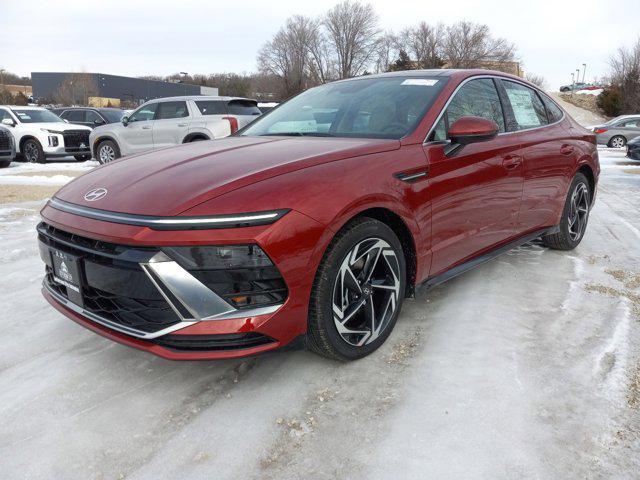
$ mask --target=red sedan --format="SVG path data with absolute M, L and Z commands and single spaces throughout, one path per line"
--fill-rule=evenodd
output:
M 41 254 L 47 268 L 42 292 L 50 303 L 71 319 L 108 338 L 171 359 L 206 359 L 239 357 L 277 349 L 301 339 L 314 352 L 341 360 L 357 359 L 374 351 L 389 337 L 405 299 L 419 287 L 436 285 L 520 244 L 539 238 L 551 249 L 573 250 L 584 236 L 600 170 L 594 135 L 577 124 L 548 95 L 518 77 L 484 70 L 426 70 L 367 76 L 314 87 L 269 112 L 230 138 L 189 144 L 125 158 L 87 173 L 61 189 L 42 210 L 43 221 L 38 227 Z

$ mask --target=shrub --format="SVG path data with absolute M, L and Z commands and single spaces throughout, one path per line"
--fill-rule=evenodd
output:
M 621 114 L 622 106 L 622 97 L 619 90 L 614 87 L 610 87 L 603 90 L 597 97 L 597 106 L 603 110 L 606 115 L 613 117 L 615 117 Z

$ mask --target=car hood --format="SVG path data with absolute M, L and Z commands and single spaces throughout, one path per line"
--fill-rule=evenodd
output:
M 201 203 L 233 190 L 279 175 L 320 164 L 352 157 L 399 149 L 399 140 L 301 137 L 230 137 L 223 139 L 205 142 L 196 142 L 128 157 L 95 169 L 71 182 L 56 193 L 56 198 L 79 205 L 116 212 L 158 216 L 177 215 Z M 98 187 L 107 189 L 108 194 L 96 201 L 87 201 L 84 197 L 87 192 Z M 237 211 L 243 212 L 240 204 Z
M 55 131 L 80 130 L 85 130 L 89 131 L 92 130 L 88 127 L 80 125 L 69 124 L 65 122 L 45 122 L 41 123 L 26 123 L 21 125 L 31 128 L 40 128 Z

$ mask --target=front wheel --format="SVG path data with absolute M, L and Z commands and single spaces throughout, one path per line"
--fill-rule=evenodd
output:
M 569 189 L 558 231 L 557 233 L 548 235 L 542 237 L 543 243 L 550 248 L 560 250 L 570 250 L 575 248 L 581 241 L 586 230 L 591 203 L 591 194 L 588 182 L 586 178 L 582 173 L 578 173 L 574 178 Z
M 34 139 L 29 139 L 24 142 L 22 147 L 22 151 L 24 158 L 27 162 L 34 163 L 45 163 L 45 156 L 42 147 L 38 141 Z
M 121 156 L 120 151 L 117 145 L 114 141 L 110 140 L 103 140 L 99 145 L 97 149 L 97 159 L 99 163 L 104 164 L 109 163 Z
M 396 235 L 386 224 L 371 218 L 363 218 L 353 221 L 338 233 L 327 250 L 316 275 L 311 295 L 307 339 L 309 348 L 324 356 L 339 360 L 354 360 L 370 354 L 382 345 L 393 330 L 403 303 L 406 283 L 406 266 L 402 247 Z
M 4 160 L 0 161 L 0 168 L 6 168 L 11 164 L 11 160 Z

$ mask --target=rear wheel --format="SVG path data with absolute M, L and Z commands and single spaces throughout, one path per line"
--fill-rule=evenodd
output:
M 542 238 L 544 245 L 550 248 L 560 250 L 570 250 L 576 247 L 581 241 L 586 230 L 591 202 L 591 194 L 588 182 L 586 178 L 582 173 L 578 173 L 573 180 L 568 193 L 559 227 L 559 231 L 555 234 L 547 235 Z
M 8 167 L 11 163 L 11 160 L 2 160 L 4 161 L 0 161 L 0 168 L 4 168 Z
M 353 222 L 338 233 L 327 250 L 316 275 L 312 291 L 309 314 L 308 343 L 310 349 L 324 356 L 339 360 L 354 360 L 370 354 L 383 344 L 395 326 L 404 298 L 406 279 L 406 268 L 404 254 L 398 238 L 388 226 L 372 218 L 362 218 Z
M 23 143 L 22 148 L 22 153 L 24 158 L 27 162 L 34 163 L 45 163 L 45 156 L 42 147 L 38 141 L 34 139 L 28 139 Z
M 615 148 L 623 148 L 626 144 L 626 138 L 620 135 L 615 135 L 617 136 L 612 137 L 609 142 L 609 146 Z
M 120 151 L 117 145 L 114 141 L 110 140 L 105 140 L 100 143 L 96 151 L 97 153 L 97 160 L 102 164 L 110 163 L 112 161 L 121 157 Z

